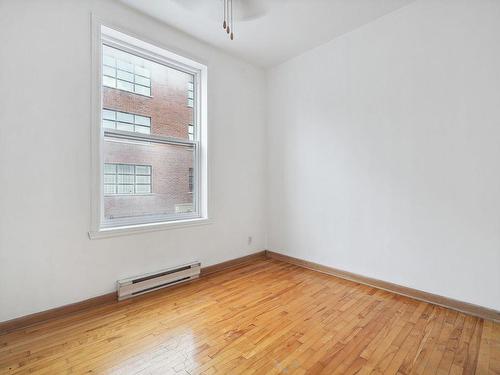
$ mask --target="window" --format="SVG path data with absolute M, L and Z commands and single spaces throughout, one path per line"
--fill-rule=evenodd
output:
M 105 163 L 104 166 L 104 195 L 117 194 L 146 194 L 151 193 L 151 166 L 147 165 L 114 164 L 113 164 Z
M 103 85 L 109 87 L 144 95 L 151 96 L 151 74 L 148 68 L 144 66 L 145 61 L 135 56 L 127 54 L 107 46 L 103 46 L 103 64 L 102 68 L 103 76 Z
M 100 58 L 95 77 L 103 77 L 96 83 L 95 91 L 97 107 L 94 144 L 95 192 L 93 200 L 94 211 L 98 214 L 94 220 L 91 236 L 115 231 L 142 230 L 144 224 L 170 225 L 180 221 L 197 223 L 207 219 L 207 169 L 205 121 L 206 117 L 206 88 L 200 85 L 206 81 L 206 68 L 202 65 L 106 27 L 98 26 L 102 32 L 97 42 Z M 176 104 L 186 99 L 186 91 L 179 88 L 188 88 L 188 106 L 179 108 Z M 150 95 L 151 86 L 155 86 L 155 96 Z
M 191 108 L 193 108 L 194 100 L 194 83 L 191 79 L 188 83 L 187 88 L 188 86 L 187 97 L 187 106 Z
M 193 193 L 194 179 L 193 168 L 189 168 L 188 183 L 189 192 Z
M 194 141 L 194 125 L 190 124 L 188 126 L 188 139 L 192 141 L 193 139 Z
M 176 206 L 176 213 L 184 213 L 191 212 L 192 210 L 192 206 L 190 205 L 183 204 L 179 204 L 177 205 Z
M 143 116 L 125 112 L 116 111 L 108 109 L 103 109 L 102 113 L 103 115 L 103 128 L 142 133 L 146 134 L 150 134 L 151 126 L 151 117 Z

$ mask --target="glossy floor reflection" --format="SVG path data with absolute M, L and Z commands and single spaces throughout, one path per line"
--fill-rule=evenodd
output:
M 157 292 L 124 302 L 93 309 L 0 336 L 0 374 L 6 374 L 166 374 L 317 374 L 494 374 L 500 371 L 500 325 L 439 307 L 274 260 L 261 259 L 238 268 L 205 277 L 193 283 Z

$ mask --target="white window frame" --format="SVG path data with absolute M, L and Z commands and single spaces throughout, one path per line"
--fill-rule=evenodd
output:
M 105 25 L 94 16 L 92 22 L 93 47 L 92 52 L 92 184 L 91 192 L 92 198 L 92 217 L 89 234 L 91 239 L 156 230 L 170 229 L 182 227 L 209 223 L 208 210 L 208 163 L 207 150 L 208 146 L 207 125 L 207 66 L 149 43 L 142 36 L 140 39 L 120 31 L 115 26 L 111 28 Z M 103 43 L 155 62 L 194 75 L 194 89 L 195 105 L 193 109 L 195 140 L 183 140 L 175 138 L 157 136 L 149 134 L 133 133 L 133 139 L 140 138 L 145 141 L 184 145 L 193 143 L 195 148 L 194 167 L 194 187 L 193 196 L 194 212 L 159 216 L 146 220 L 142 218 L 131 218 L 109 221 L 104 218 L 103 168 L 104 164 L 103 150 L 104 132 L 109 130 L 102 127 L 102 47 Z M 113 130 L 113 137 L 119 136 L 126 139 L 130 137 L 130 133 Z

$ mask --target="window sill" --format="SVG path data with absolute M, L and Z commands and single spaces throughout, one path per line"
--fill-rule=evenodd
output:
M 212 224 L 209 218 L 195 218 L 193 219 L 178 220 L 170 222 L 163 222 L 144 224 L 108 228 L 104 228 L 94 231 L 89 231 L 88 234 L 90 239 L 97 239 L 128 235 L 146 233 L 156 231 L 175 229 Z

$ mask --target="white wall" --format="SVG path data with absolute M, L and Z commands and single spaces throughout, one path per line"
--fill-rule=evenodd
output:
M 264 72 L 111 1 L 51 0 L 39 1 L 0 0 L 0 161 L 0 321 L 74 302 L 113 291 L 117 279 L 199 259 L 203 265 L 209 265 L 264 249 L 265 155 Z M 125 29 L 204 63 L 208 66 L 208 103 L 211 169 L 212 217 L 214 221 L 211 225 L 89 241 L 90 207 L 91 34 L 90 27 L 91 12 L 113 21 Z M 253 236 L 253 244 L 247 245 L 247 236 Z
M 269 249 L 357 273 L 500 310 L 500 2 L 493 0 L 427 0 L 414 3 L 272 69 L 269 73 L 268 90 L 269 158 L 268 175 Z
M 196 259 L 206 266 L 267 248 L 332 266 L 500 310 L 500 23 L 500 3 L 494 0 L 419 1 L 270 70 L 266 92 L 264 72 L 111 1 L 47 0 L 0 0 L 0 161 L 0 321 L 111 292 L 117 279 Z M 213 225 L 96 240 L 87 239 L 90 222 L 90 11 L 133 32 L 208 65 L 212 211 Z M 268 128 L 266 137 L 265 97 L 268 93 Z M 254 236 L 252 246 L 247 244 L 248 235 Z

